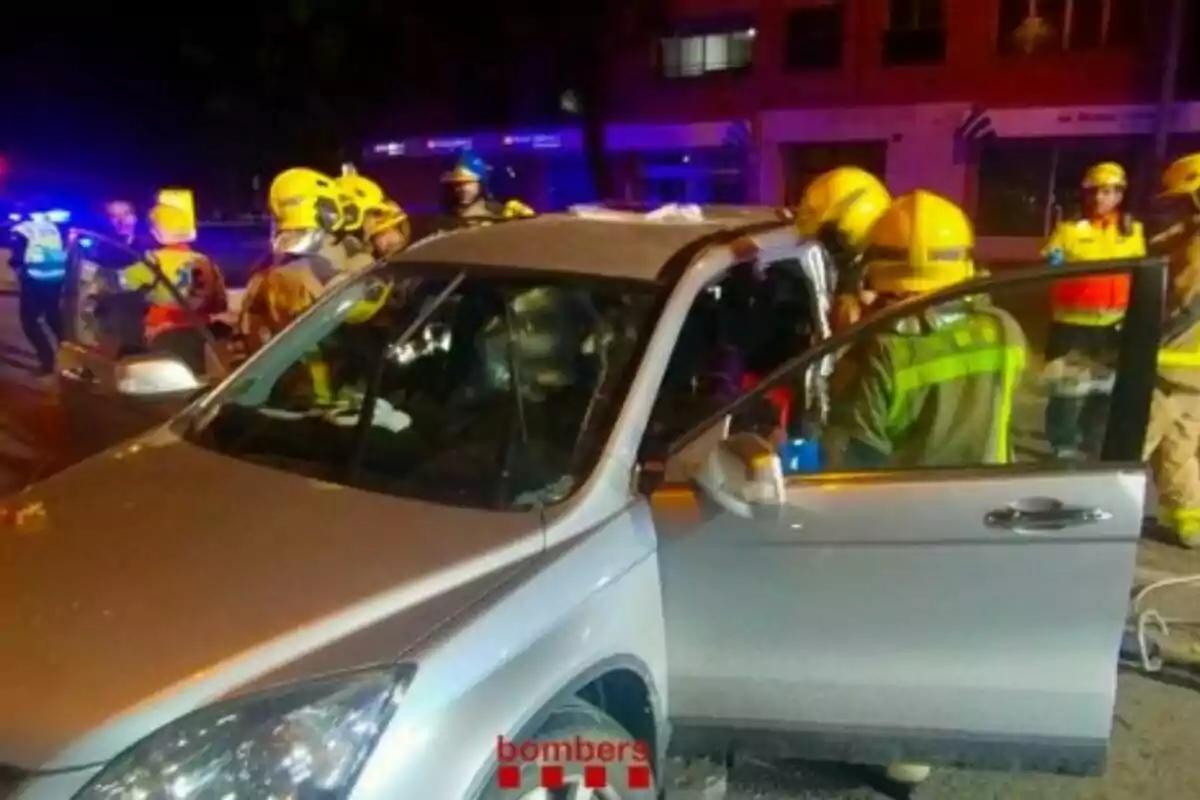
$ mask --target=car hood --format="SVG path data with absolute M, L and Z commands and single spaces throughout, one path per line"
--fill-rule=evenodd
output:
M 90 460 L 8 501 L 0 526 L 0 762 L 31 768 L 60 768 L 104 761 L 161 725 L 368 626 L 390 618 L 541 551 L 542 539 L 537 515 L 453 508 L 339 487 L 213 454 L 160 432 Z M 390 644 L 393 659 L 426 630 Z

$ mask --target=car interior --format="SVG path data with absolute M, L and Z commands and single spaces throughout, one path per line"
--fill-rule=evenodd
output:
M 594 293 L 535 285 L 518 287 L 468 279 L 431 313 L 409 340 L 400 341 L 426 303 L 444 288 L 432 280 L 419 288 L 418 296 L 394 300 L 365 324 L 341 324 L 278 374 L 263 373 L 261 383 L 233 393 L 207 426 L 202 439 L 219 450 L 254 460 L 284 458 L 306 463 L 330 477 L 386 493 L 456 493 L 446 501 L 494 508 L 542 502 L 570 489 L 578 467 L 594 454 L 608 420 L 606 401 L 624 374 L 641 331 L 625 324 L 641 313 L 617 293 Z M 311 369 L 316 360 L 325 365 L 336 394 L 332 406 L 314 395 Z M 367 407 L 373 408 L 373 420 L 363 421 Z
M 685 320 L 663 380 L 647 432 L 649 446 L 661 448 L 759 382 L 765 376 L 814 343 L 816 332 L 807 282 L 780 263 L 763 266 L 753 261 L 737 264 L 717 282 L 707 288 L 697 298 Z M 739 412 L 732 430 L 752 432 L 765 436 L 776 434 L 785 420 L 779 408 L 766 399 Z M 803 398 L 792 397 L 792 406 L 803 408 Z M 793 395 L 803 389 L 798 386 L 793 388 Z

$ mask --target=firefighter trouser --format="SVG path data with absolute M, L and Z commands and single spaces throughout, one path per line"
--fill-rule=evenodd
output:
M 1159 504 L 1158 518 L 1160 523 L 1176 532 L 1183 542 L 1200 544 L 1200 393 L 1172 392 L 1156 389 L 1153 397 L 1143 459 L 1150 463 L 1158 492 Z
M 1057 396 L 1052 393 L 1048 400 L 1045 413 L 1045 434 L 1048 442 L 1055 451 L 1082 451 L 1098 457 L 1107 425 L 1110 396 L 1105 393 L 1089 393 L 1077 397 Z M 1120 346 L 1120 334 L 1115 326 L 1091 326 L 1054 322 L 1050 327 L 1046 350 L 1047 363 L 1073 352 L 1100 363 L 1114 362 Z

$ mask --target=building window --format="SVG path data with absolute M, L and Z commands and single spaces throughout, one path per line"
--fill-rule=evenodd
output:
M 785 65 L 790 70 L 818 70 L 837 69 L 842 65 L 844 4 L 841 0 L 822 0 L 821 4 L 793 10 L 788 15 L 786 38 Z
M 889 24 L 884 34 L 883 49 L 883 63 L 890 66 L 937 64 L 944 61 L 946 56 L 946 31 L 943 0 L 889 0 Z
M 1131 182 L 1130 195 L 1135 196 L 1139 180 L 1139 152 L 1145 149 L 1144 137 L 1102 137 L 1069 139 L 1018 139 L 994 140 L 983 145 L 979 154 L 976 226 L 979 236 L 1046 237 L 1057 220 L 1077 216 L 1081 211 L 1081 183 L 1085 172 L 1091 166 L 1102 161 L 1115 161 L 1125 166 Z
M 833 168 L 849 166 L 858 167 L 884 179 L 887 159 L 887 143 L 883 141 L 839 142 L 788 144 L 781 147 L 782 162 L 784 170 L 785 206 L 794 207 L 799 203 L 803 191 L 812 180 L 822 173 Z
M 663 76 L 667 78 L 679 78 L 696 77 L 708 74 L 744 70 L 750 68 L 756 32 L 752 27 L 738 30 L 694 35 L 680 35 L 661 39 L 661 66 Z
M 1001 0 L 999 27 L 1000 33 L 999 48 L 1001 52 L 1028 55 L 1040 53 L 1096 49 L 1104 47 L 1127 47 L 1135 44 L 1141 39 L 1145 6 L 1142 0 Z

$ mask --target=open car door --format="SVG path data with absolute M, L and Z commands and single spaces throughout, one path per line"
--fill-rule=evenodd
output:
M 867 763 L 905 761 L 1085 773 L 1102 769 L 1112 722 L 1118 654 L 1143 518 L 1146 481 L 1141 452 L 1154 380 L 1166 269 L 1157 261 L 1006 270 L 880 313 L 789 362 L 733 404 L 726 405 L 671 445 L 666 478 L 650 499 L 660 546 L 674 747 L 686 753 L 727 751 Z M 1024 364 L 1015 381 L 1015 401 L 1006 412 L 1013 456 L 1007 464 L 964 463 L 917 469 L 882 464 L 852 472 L 824 470 L 783 477 L 772 445 L 737 429 L 738 409 L 779 384 L 802 388 L 808 370 L 823 358 L 880 333 L 902 330 L 916 315 L 966 302 L 986 304 L 1008 311 L 1024 332 Z M 1048 401 L 1081 397 L 1063 381 L 1062 357 L 1043 358 L 1051 334 L 1049 298 L 1055 282 L 1073 277 L 1129 275 L 1133 297 L 1123 324 L 1104 353 L 1068 353 L 1096 383 L 1103 447 L 1090 455 L 1058 456 L 1049 447 L 1045 423 Z
M 228 357 L 204 318 L 192 313 L 187 323 L 148 342 L 143 331 L 147 305 L 143 292 L 124 288 L 121 271 L 133 265 L 143 264 L 186 306 L 180 288 L 171 284 L 150 254 L 136 251 L 93 232 L 76 229 L 71 232 L 67 276 L 63 300 L 64 338 L 59 352 L 57 373 L 59 392 L 68 430 L 69 458 L 77 461 L 166 420 L 226 373 Z

